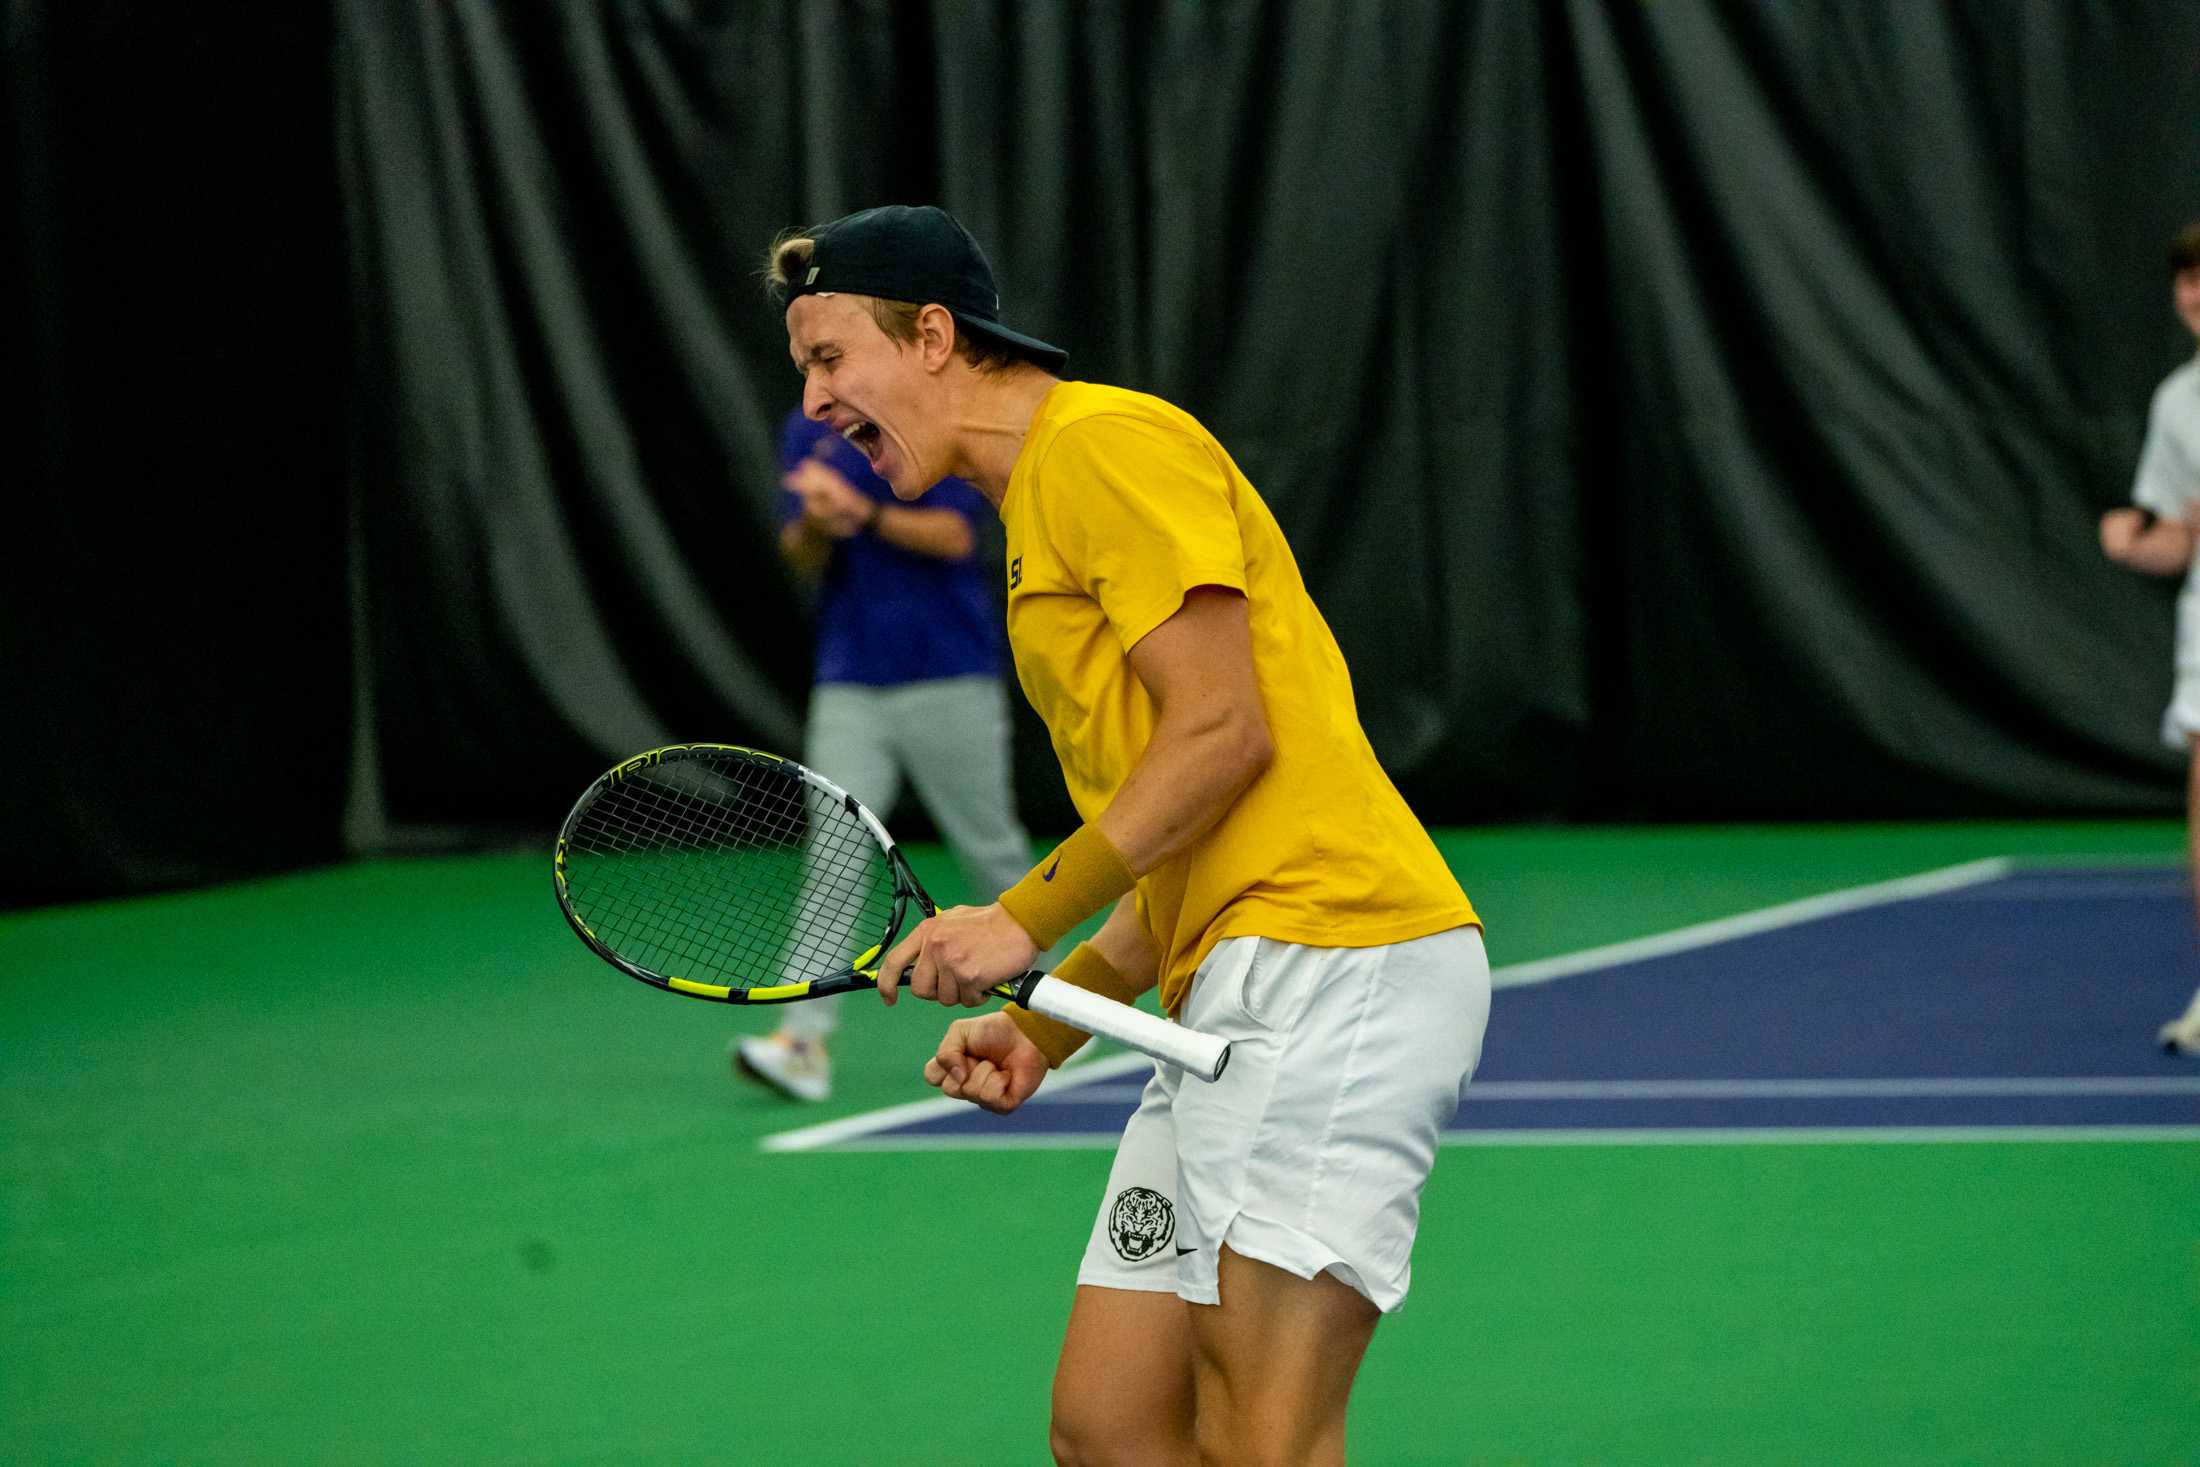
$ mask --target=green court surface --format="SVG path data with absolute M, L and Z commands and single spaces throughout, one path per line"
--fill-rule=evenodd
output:
M 946 1464 L 1044 1461 L 1047 1387 L 1076 1263 L 1109 1162 L 1104 1150 L 762 1154 L 761 1136 L 928 1095 L 916 1072 L 944 1018 L 930 1007 L 851 1008 L 830 1105 L 798 1109 L 728 1078 L 724 1041 L 760 1017 L 649 991 L 588 956 L 557 916 L 546 852 L 367 863 L 219 890 L 0 916 L 0 1459 L 9 1462 Z M 1430 1184 L 1410 1306 L 1379 1331 L 1352 1409 L 1352 1459 L 1366 1464 L 2189 1463 L 2200 1461 L 2200 1142 L 1448 1147 Z M 1450 832 L 1443 847 L 1489 924 L 1493 961 L 1514 964 L 1990 855 L 2175 860 L 2182 835 L 2171 823 Z M 922 851 L 921 875 L 946 900 L 953 867 Z

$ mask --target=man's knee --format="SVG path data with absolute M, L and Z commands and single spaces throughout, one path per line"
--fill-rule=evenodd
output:
M 1197 1459 L 1188 1400 L 1162 1394 L 1126 1410 L 1130 1404 L 1103 1391 L 1084 1390 L 1058 1377 L 1051 1401 L 1049 1448 L 1055 1462 L 1064 1467 L 1187 1467 Z
M 1060 1467 L 1082 1467 L 1091 1460 L 1086 1453 L 1085 1444 L 1075 1425 L 1065 1423 L 1058 1414 L 1049 1422 L 1049 1448 L 1052 1459 Z
M 1152 1464 L 1186 1462 L 1188 1445 L 1157 1434 L 1152 1423 L 1095 1420 L 1089 1416 L 1065 1415 L 1058 1404 L 1049 1426 L 1049 1449 L 1058 1467 L 1148 1467 Z
M 1104 1450 L 1074 1430 L 1065 1428 L 1058 1420 L 1049 1424 L 1049 1447 L 1052 1459 L 1060 1467 L 1098 1467 L 1118 1459 L 1104 1454 Z
M 1308 1463 L 1343 1462 L 1342 1422 L 1307 1434 L 1295 1434 L 1279 1428 L 1277 1423 L 1246 1420 L 1242 1417 L 1212 1422 L 1203 1414 L 1198 1430 L 1198 1460 L 1202 1467 L 1302 1467 Z

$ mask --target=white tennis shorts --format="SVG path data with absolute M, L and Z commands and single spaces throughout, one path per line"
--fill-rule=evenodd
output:
M 2181 752 L 2190 753 L 2194 737 L 2200 736 L 2200 596 L 2185 594 L 2178 601 L 2175 646 L 2175 679 L 2172 699 L 2165 713 L 2162 730 L 2163 742 Z
M 1314 948 L 1254 937 L 1225 939 L 1201 966 L 1182 1017 L 1187 1025 L 1231 1040 L 1233 1053 L 1222 1079 L 1210 1084 L 1160 1064 L 1126 1127 L 1077 1278 L 1080 1284 L 1178 1294 L 1191 1303 L 1218 1304 L 1218 1245 L 1306 1278 L 1332 1272 L 1387 1313 L 1401 1307 L 1407 1292 L 1422 1191 L 1439 1143 L 1480 1056 L 1490 1001 L 1489 970 L 1479 928 L 1465 926 L 1412 941 L 1370 948 Z

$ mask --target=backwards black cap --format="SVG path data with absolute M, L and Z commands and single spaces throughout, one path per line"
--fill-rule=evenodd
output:
M 802 295 L 840 291 L 917 304 L 936 303 L 948 309 L 962 328 L 1007 346 L 1051 372 L 1060 373 L 1069 358 L 1066 351 L 999 323 L 1000 297 L 989 264 L 976 241 L 953 217 L 935 206 L 890 205 L 860 211 L 807 231 L 815 246 L 808 267 L 781 289 L 787 304 Z

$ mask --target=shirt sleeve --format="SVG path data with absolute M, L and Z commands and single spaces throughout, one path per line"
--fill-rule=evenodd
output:
M 2200 439 L 2200 415 L 2187 414 L 2196 421 L 2179 421 L 2177 395 L 2180 382 L 2165 383 L 2150 406 L 2147 432 L 2135 476 L 2132 494 L 2133 503 L 2164 517 L 2184 518 L 2200 500 L 2200 461 L 2196 461 L 2196 439 Z
M 1230 482 L 1213 454 L 1193 436 L 1129 418 L 1096 417 L 1066 427 L 1050 446 L 1043 470 L 1045 513 L 1051 535 L 1072 577 L 1098 602 L 1126 651 L 1177 611 L 1189 590 L 1206 584 L 1246 590 L 1245 553 Z

